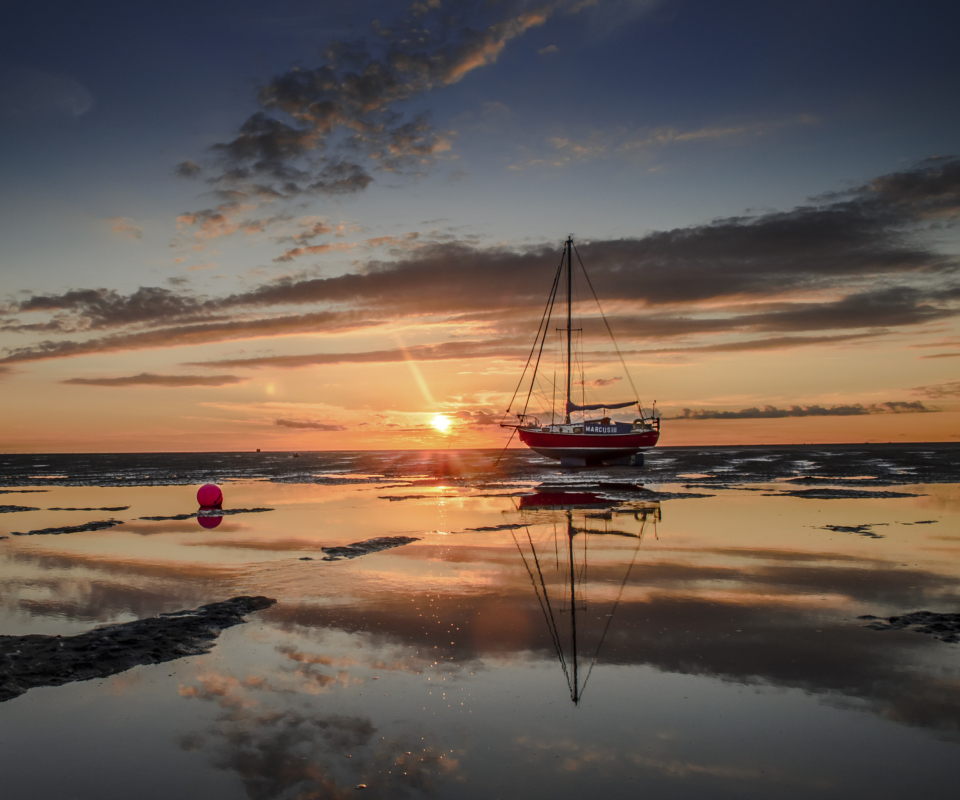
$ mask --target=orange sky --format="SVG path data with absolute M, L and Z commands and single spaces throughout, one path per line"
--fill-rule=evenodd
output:
M 186 33 L 178 16 L 148 7 L 88 31 L 90 45 L 78 50 L 73 24 L 10 44 L 12 71 L 0 80 L 0 265 L 0 451 L 335 449 L 501 447 L 509 432 L 497 427 L 523 370 L 568 235 L 575 235 L 575 327 L 582 339 L 586 402 L 657 401 L 665 445 L 853 441 L 956 441 L 960 408 L 960 159 L 956 153 L 955 75 L 928 57 L 952 28 L 931 14 L 906 27 L 898 9 L 845 10 L 824 26 L 777 5 L 763 18 L 734 3 L 717 23 L 709 4 L 641 3 L 483 3 L 470 0 L 449 17 L 443 3 L 414 4 L 405 10 L 339 3 L 331 24 L 322 4 L 257 25 L 257 46 L 213 14 Z M 553 401 L 557 328 L 564 325 L 562 291 L 549 330 L 534 408 Z M 619 365 L 593 301 L 595 291 L 630 369 L 638 397 Z M 786 54 L 818 52 L 818 73 Z M 176 62 L 159 68 L 153 53 L 177 50 Z M 447 433 L 430 424 L 437 413 L 451 419 Z M 120 45 L 149 40 L 140 54 Z M 217 93 L 196 75 L 217 76 Z

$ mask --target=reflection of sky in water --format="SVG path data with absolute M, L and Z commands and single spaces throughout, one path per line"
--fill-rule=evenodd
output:
M 1 632 L 74 634 L 98 624 L 130 620 L 248 593 L 277 598 L 279 604 L 224 632 L 210 654 L 131 670 L 108 679 L 33 690 L 0 706 L 0 770 L 10 797 L 340 797 L 364 782 L 370 797 L 633 797 L 641 790 L 658 797 L 771 796 L 948 796 L 959 778 L 960 700 L 957 648 L 916 633 L 865 630 L 857 615 L 957 609 L 960 500 L 957 484 L 911 487 L 923 497 L 818 501 L 720 489 L 713 497 L 664 501 L 659 522 L 631 502 L 572 510 L 575 602 L 582 669 L 596 661 L 579 705 L 574 707 L 557 653 L 558 643 L 571 667 L 571 591 L 566 509 L 521 510 L 510 480 L 471 485 L 431 474 L 427 460 L 407 484 L 366 471 L 362 480 L 314 484 L 256 481 L 226 484 L 226 508 L 273 508 L 271 512 L 232 515 L 208 532 L 194 519 L 150 522 L 138 518 L 194 512 L 192 486 L 47 487 L 46 493 L 1 495 L 0 501 L 42 508 L 0 516 L 1 534 L 117 517 L 125 524 L 103 532 L 10 538 L 0 542 Z M 348 561 L 323 562 L 321 548 L 387 535 L 417 535 L 419 542 Z M 830 529 L 826 526 L 881 525 L 882 541 Z M 73 512 L 43 509 L 126 506 L 125 512 Z M 309 474 L 350 478 L 339 463 Z

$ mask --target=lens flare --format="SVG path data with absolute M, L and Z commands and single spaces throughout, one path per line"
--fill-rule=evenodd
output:
M 431 424 L 435 429 L 441 433 L 447 433 L 449 430 L 452 422 L 445 416 L 441 414 L 436 414 L 431 421 Z

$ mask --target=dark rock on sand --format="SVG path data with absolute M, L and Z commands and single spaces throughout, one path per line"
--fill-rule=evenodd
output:
M 100 521 L 94 521 L 80 525 L 74 526 L 68 526 L 40 529 L 23 532 L 11 532 L 11 535 L 17 536 L 38 535 L 55 535 L 104 530 L 122 524 L 123 520 L 102 520 Z
M 491 532 L 513 530 L 525 528 L 529 526 L 529 523 L 508 523 L 492 526 L 484 526 L 464 529 L 464 531 L 477 532 Z
M 396 536 L 392 537 L 378 537 L 349 545 L 336 547 L 321 547 L 322 551 L 327 554 L 322 560 L 326 561 L 335 561 L 344 558 L 351 559 L 355 557 L 381 551 L 410 543 L 415 541 L 419 541 L 419 537 Z
M 14 505 L 0 505 L 0 513 L 12 513 L 28 511 L 33 511 L 40 510 L 36 507 L 29 507 Z
M 139 665 L 154 664 L 209 652 L 221 631 L 245 621 L 244 615 L 269 607 L 277 601 L 264 597 L 241 596 L 222 602 L 209 604 L 198 608 L 122 624 L 105 626 L 71 637 L 37 635 L 15 636 L 0 636 L 0 702 L 19 696 L 31 688 L 106 677 Z
M 763 496 L 789 496 L 810 499 L 882 499 L 912 497 L 923 496 L 916 493 L 892 491 L 869 491 L 850 489 L 824 488 L 814 488 L 810 489 L 786 491 L 773 493 L 767 493 Z
M 874 621 L 864 627 L 876 630 L 888 630 L 909 629 L 929 635 L 935 638 L 948 643 L 960 643 L 960 613 L 939 613 L 927 611 L 916 611 L 904 615 L 885 618 L 868 615 L 857 617 L 861 619 Z

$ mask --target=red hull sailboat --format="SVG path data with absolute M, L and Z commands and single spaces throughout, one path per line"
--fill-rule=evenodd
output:
M 558 460 L 564 465 L 583 466 L 627 459 L 655 446 L 660 436 L 660 421 L 653 408 L 647 417 L 638 399 L 624 402 L 575 403 L 573 397 L 574 330 L 572 317 L 573 275 L 572 257 L 575 250 L 572 237 L 568 237 L 534 344 L 524 371 L 524 377 L 533 363 L 530 387 L 523 410 L 516 413 L 518 423 L 500 423 L 505 427 L 514 427 L 523 443 L 541 455 Z M 537 382 L 537 375 L 550 321 L 565 270 L 566 274 L 566 327 L 557 329 L 565 338 L 565 406 L 561 422 L 552 402 L 549 411 L 550 421 L 543 423 L 527 410 Z M 630 422 L 613 421 L 605 412 L 634 406 L 638 409 L 639 417 Z M 604 411 L 603 417 L 587 420 L 588 411 Z M 593 288 L 577 252 L 578 261 L 592 293 Z M 633 383 L 614 340 L 614 345 L 632 387 Z M 511 403 L 511 407 L 524 381 L 523 375 Z M 600 308 L 600 314 L 612 338 L 612 332 Z M 579 385 L 585 387 L 586 383 L 581 374 Z M 554 398 L 557 389 L 555 379 L 552 385 Z

